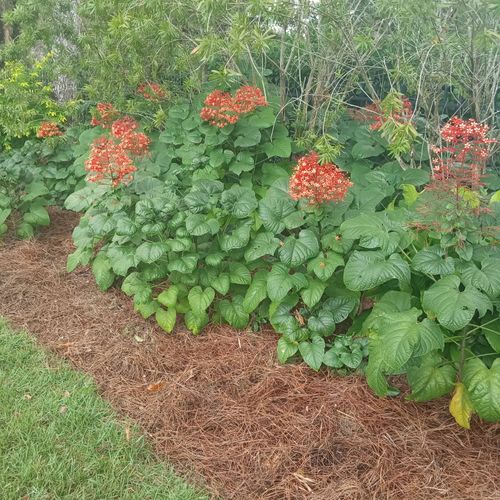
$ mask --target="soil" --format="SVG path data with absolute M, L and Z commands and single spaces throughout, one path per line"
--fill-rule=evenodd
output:
M 131 301 L 116 289 L 103 293 L 99 292 L 88 269 L 82 268 L 68 275 L 65 268 L 66 255 L 72 251 L 71 232 L 79 216 L 55 210 L 52 225 L 33 241 L 6 240 L 0 247 L 0 315 L 8 317 L 13 325 L 32 331 L 40 344 L 51 349 L 94 378 L 104 396 L 124 418 L 124 436 L 128 436 L 127 420 L 137 421 L 149 436 L 158 454 L 167 458 L 181 475 L 204 486 L 216 497 L 239 500 L 303 499 L 318 500 L 349 499 L 500 499 L 500 425 L 483 423 L 476 419 L 470 432 L 456 426 L 449 414 L 446 399 L 418 405 L 402 398 L 376 398 L 360 376 L 338 377 L 325 370 L 316 373 L 302 364 L 279 366 L 275 354 L 277 336 L 269 331 L 256 334 L 218 326 L 209 327 L 204 334 L 196 338 L 181 329 L 169 336 L 134 313 Z

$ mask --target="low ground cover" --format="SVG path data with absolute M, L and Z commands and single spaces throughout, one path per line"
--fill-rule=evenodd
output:
M 74 370 L 55 356 L 45 352 L 25 333 L 13 330 L 0 318 L 0 463 L 0 483 L 1 497 L 6 500 L 24 498 L 39 500 L 53 498 L 82 498 L 131 499 L 158 498 L 176 500 L 200 500 L 208 497 L 183 481 L 167 466 L 156 460 L 136 425 L 125 421 L 120 422 L 107 403 L 102 400 L 93 381 L 89 377 Z

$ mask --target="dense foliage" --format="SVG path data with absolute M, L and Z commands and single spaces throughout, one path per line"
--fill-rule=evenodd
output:
M 459 424 L 467 428 L 474 412 L 487 421 L 500 421 L 500 179 L 493 155 L 498 82 L 495 7 L 485 0 L 466 3 L 421 1 L 417 10 L 411 2 L 389 0 L 297 2 L 287 6 L 275 1 L 171 1 L 167 14 L 161 1 L 140 2 L 52 0 L 37 2 L 17 0 L 3 13 L 4 65 L 0 71 L 0 132 L 4 149 L 0 157 L 0 235 L 12 227 L 20 237 L 32 237 L 37 227 L 50 224 L 48 206 L 58 205 L 83 214 L 73 234 L 76 250 L 68 257 L 68 271 L 89 264 L 101 291 L 119 285 L 145 319 L 152 318 L 170 334 L 180 320 L 196 335 L 210 322 L 223 322 L 240 329 L 270 324 L 279 335 L 277 350 L 280 363 L 303 359 L 313 370 L 362 371 L 373 390 L 381 396 L 397 394 L 401 375 L 409 382 L 410 398 L 420 402 L 451 394 L 450 410 Z

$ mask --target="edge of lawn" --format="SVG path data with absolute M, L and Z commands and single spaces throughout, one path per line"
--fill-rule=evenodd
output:
M 56 498 L 149 499 L 196 500 L 209 499 L 208 495 L 175 474 L 172 467 L 156 458 L 139 428 L 120 421 L 108 403 L 101 398 L 91 377 L 72 369 L 65 362 L 36 345 L 33 338 L 25 332 L 13 330 L 4 319 L 0 318 L 0 464 L 0 489 L 4 499 L 30 498 L 30 500 Z

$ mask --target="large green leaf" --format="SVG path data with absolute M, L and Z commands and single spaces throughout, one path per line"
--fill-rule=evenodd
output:
M 265 229 L 275 234 L 283 232 L 286 227 L 283 221 L 286 217 L 295 211 L 294 204 L 291 199 L 284 198 L 266 197 L 259 202 L 259 215 L 263 222 Z
M 487 257 L 481 261 L 481 265 L 480 269 L 474 262 L 469 262 L 463 265 L 459 270 L 464 284 L 472 286 L 484 292 L 493 299 L 500 295 L 500 258 L 496 257 Z
M 248 288 L 242 303 L 244 311 L 247 313 L 251 313 L 258 307 L 261 302 L 267 298 L 267 278 L 268 274 L 267 271 L 260 271 L 255 274 L 249 287 Z
M 249 224 L 245 223 L 232 231 L 220 236 L 219 242 L 221 250 L 225 252 L 245 247 L 248 243 L 250 239 L 251 226 Z
M 309 317 L 307 325 L 310 330 L 321 335 L 328 336 L 334 332 L 335 328 L 335 321 L 333 312 L 329 310 L 325 309 L 320 309 L 316 315 Z
M 456 378 L 456 369 L 450 364 L 442 364 L 442 358 L 437 352 L 433 354 L 423 357 L 420 366 L 410 366 L 407 371 L 407 378 L 412 390 L 410 399 L 421 402 L 436 399 L 452 392 Z
M 194 286 L 189 292 L 188 297 L 188 301 L 191 308 L 194 314 L 201 316 L 203 314 L 213 301 L 215 297 L 215 293 L 213 288 L 209 287 L 204 290 L 199 286 Z
M 249 321 L 249 314 L 245 311 L 243 306 L 241 297 L 235 296 L 232 301 L 224 300 L 219 303 L 220 311 L 224 319 L 233 327 L 238 329 L 242 329 L 246 327 Z
M 271 142 L 264 144 L 263 148 L 268 157 L 270 158 L 275 156 L 283 158 L 289 158 L 291 154 L 291 145 L 292 147 L 291 139 L 287 137 L 277 137 L 273 138 Z
M 184 319 L 186 326 L 194 335 L 198 335 L 206 325 L 210 319 L 206 313 L 196 314 L 192 311 L 187 311 L 184 317 Z
M 338 296 L 330 298 L 323 303 L 322 309 L 331 312 L 335 323 L 340 323 L 345 320 L 352 311 L 357 307 L 358 301 L 354 296 Z
M 115 275 L 112 270 L 111 262 L 104 251 L 100 251 L 97 255 L 94 260 L 92 266 L 92 270 L 97 284 L 100 289 L 104 291 L 108 289 L 113 283 L 115 279 Z
M 245 147 L 243 148 L 254 146 L 260 142 L 261 138 L 261 134 L 258 128 L 253 127 L 249 126 L 241 126 L 239 132 L 243 135 L 239 135 L 234 142 L 235 147 Z
M 143 242 L 137 249 L 135 254 L 136 260 L 147 263 L 153 263 L 159 259 L 167 252 L 168 248 L 166 244 L 162 242 Z
M 419 251 L 412 259 L 412 266 L 414 270 L 433 275 L 443 275 L 441 276 L 452 274 L 455 270 L 455 263 L 453 258 L 445 255 L 444 251 L 438 246 L 433 246 Z
M 175 327 L 177 314 L 175 308 L 170 308 L 166 310 L 160 307 L 155 314 L 155 318 L 160 327 L 166 332 L 171 333 Z
M 251 274 L 248 268 L 243 264 L 234 262 L 229 264 L 229 275 L 231 283 L 242 285 L 249 285 L 251 282 Z
M 49 190 L 42 181 L 35 181 L 25 186 L 26 195 L 22 196 L 22 201 L 25 202 L 31 201 L 38 197 L 43 196 L 49 193 Z
M 346 220 L 341 224 L 340 229 L 343 237 L 347 239 L 354 240 L 359 239 L 360 246 L 367 248 L 380 248 L 385 249 L 389 243 L 389 234 L 388 229 L 384 224 L 380 216 L 373 214 L 363 213 L 356 217 Z
M 230 279 L 229 274 L 225 273 L 222 273 L 212 280 L 211 284 L 212 286 L 216 291 L 222 295 L 226 295 L 228 293 L 230 286 Z
M 216 219 L 210 218 L 208 216 L 200 214 L 190 214 L 186 219 L 186 228 L 190 235 L 195 236 L 202 236 L 206 234 L 210 234 L 214 235 L 219 231 L 220 227 L 219 223 Z
M 289 273 L 289 269 L 285 264 L 277 263 L 273 265 L 267 279 L 267 293 L 272 302 L 281 302 L 287 295 L 294 286 L 294 281 L 292 277 Z
M 378 251 L 364 252 L 354 251 L 347 263 L 344 270 L 344 282 L 347 288 L 354 291 L 368 290 L 373 288 L 393 279 L 397 279 L 402 287 L 407 287 L 410 281 L 410 269 L 407 263 L 401 258 L 399 254 L 393 254 L 387 260 L 383 252 Z
M 173 260 L 168 263 L 168 268 L 170 272 L 176 271 L 185 274 L 192 273 L 196 267 L 198 260 L 198 256 L 194 254 L 178 256 Z
M 279 250 L 279 256 L 281 261 L 286 264 L 293 267 L 299 266 L 317 255 L 319 251 L 319 244 L 315 234 L 310 230 L 303 230 L 299 233 L 299 237 L 289 236 L 285 241 L 283 246 Z
M 500 358 L 495 359 L 489 370 L 484 363 L 478 358 L 472 358 L 466 361 L 463 370 L 463 380 L 474 408 L 480 417 L 486 421 L 495 422 L 500 421 Z
M 127 246 L 121 245 L 108 248 L 107 254 L 112 264 L 112 268 L 114 273 L 120 276 L 126 276 L 131 268 L 136 265 L 136 261 L 134 248 L 131 246 Z
M 230 189 L 223 192 L 221 198 L 221 205 L 236 218 L 245 218 L 250 216 L 253 211 L 257 209 L 258 203 L 254 191 L 250 188 L 233 185 Z
M 174 308 L 177 302 L 178 295 L 179 293 L 179 289 L 176 285 L 172 285 L 167 289 L 161 292 L 157 297 L 157 301 L 168 308 Z
M 311 341 L 306 341 L 300 342 L 299 347 L 299 351 L 306 364 L 316 371 L 320 369 L 323 361 L 325 349 L 325 341 L 320 335 L 314 335 L 311 337 Z
M 321 252 L 319 255 L 308 263 L 307 269 L 309 273 L 314 273 L 319 279 L 323 281 L 327 281 L 333 274 L 337 268 L 344 265 L 344 260 L 342 256 L 338 254 L 333 252 L 329 252 L 325 253 Z
M 298 349 L 298 343 L 290 340 L 285 336 L 281 336 L 277 344 L 277 351 L 278 359 L 280 363 L 284 363 L 292 356 L 297 353 Z
M 250 262 L 256 260 L 266 255 L 274 255 L 274 254 L 280 243 L 280 240 L 274 237 L 273 233 L 268 232 L 260 233 L 254 238 L 245 252 L 245 261 Z
M 487 310 L 492 310 L 492 305 L 490 299 L 480 291 L 471 286 L 466 286 L 464 290 L 460 290 L 461 282 L 459 276 L 451 275 L 442 278 L 424 292 L 422 305 L 428 315 L 435 316 L 441 325 L 453 331 L 460 330 L 470 323 L 477 310 L 480 316 L 484 316 Z
M 50 223 L 50 217 L 47 210 L 45 206 L 31 206 L 28 212 L 24 213 L 23 220 L 24 222 L 33 226 L 48 226 Z
M 320 301 L 326 287 L 325 283 L 321 281 L 315 280 L 310 280 L 308 287 L 301 290 L 300 294 L 302 299 L 304 303 L 307 307 L 312 308 Z

